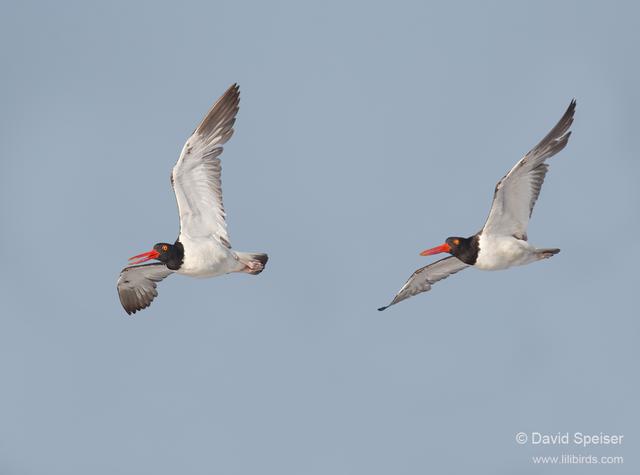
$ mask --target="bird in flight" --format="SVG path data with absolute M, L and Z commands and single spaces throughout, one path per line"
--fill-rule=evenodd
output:
M 499 270 L 526 264 L 551 257 L 561 250 L 556 248 L 536 248 L 528 242 L 527 228 L 530 217 L 540 192 L 548 167 L 546 160 L 562 150 L 566 145 L 571 134 L 569 129 L 573 122 L 576 104 L 574 98 L 560 120 L 551 131 L 508 172 L 496 185 L 492 206 L 487 220 L 483 228 L 477 233 L 469 237 L 449 237 L 442 245 L 423 251 L 420 255 L 425 256 L 448 252 L 450 256 L 416 270 L 387 306 L 377 309 L 381 311 L 408 298 L 431 289 L 433 284 L 471 266 L 484 270 Z
M 130 315 L 149 306 L 157 295 L 156 284 L 173 273 L 202 278 L 218 276 L 234 272 L 241 272 L 255 275 L 262 272 L 268 260 L 267 254 L 236 251 L 232 249 L 228 235 L 222 197 L 220 156 L 223 150 L 222 146 L 233 134 L 236 115 L 239 109 L 239 87 L 234 83 L 216 102 L 186 142 L 170 177 L 177 202 L 181 229 L 175 243 L 156 243 L 152 250 L 135 256 L 129 259 L 131 265 L 122 270 L 117 283 L 118 294 L 124 310 Z M 159 261 L 148 264 L 137 265 L 150 260 Z

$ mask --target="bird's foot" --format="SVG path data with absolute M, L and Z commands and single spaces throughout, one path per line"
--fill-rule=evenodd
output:
M 253 261 L 245 262 L 245 268 L 243 271 L 250 274 L 257 274 L 261 272 L 264 268 L 264 265 L 260 262 L 256 260 L 257 261 Z
M 538 259 L 547 259 L 560 252 L 560 249 L 554 248 L 552 249 L 542 249 L 537 251 L 537 255 Z

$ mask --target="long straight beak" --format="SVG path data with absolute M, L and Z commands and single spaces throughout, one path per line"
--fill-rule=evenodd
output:
M 429 249 L 425 250 L 420 253 L 421 256 L 427 256 L 445 252 L 449 253 L 450 251 L 451 253 L 451 247 L 446 243 L 439 246 Z
M 143 262 L 145 262 L 152 259 L 156 259 L 158 258 L 160 254 L 156 251 L 155 250 L 151 250 L 151 251 L 140 254 L 129 258 L 129 261 L 132 261 L 134 259 L 138 259 L 140 260 L 134 262 L 130 262 L 130 264 L 139 264 Z

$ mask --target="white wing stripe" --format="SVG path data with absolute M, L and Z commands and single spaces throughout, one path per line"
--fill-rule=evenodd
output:
M 230 247 L 225 218 L 225 214 L 222 197 L 221 176 L 221 163 L 219 157 L 223 150 L 222 146 L 233 134 L 233 127 L 239 107 L 239 90 L 237 85 L 232 85 L 214 105 L 186 143 L 172 173 L 172 179 L 180 216 L 181 234 L 193 238 L 216 238 L 225 246 Z
M 552 130 L 507 173 L 496 185 L 492 207 L 487 220 L 483 229 L 483 233 L 518 237 L 526 240 L 526 233 L 529 220 L 538 197 L 549 166 L 543 162 L 565 148 L 571 133 L 569 129 L 572 124 L 576 103 L 574 99 L 560 120 Z

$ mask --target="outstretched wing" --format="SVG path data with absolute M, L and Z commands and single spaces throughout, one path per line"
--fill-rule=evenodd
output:
M 220 156 L 223 150 L 222 146 L 234 133 L 233 127 L 239 107 L 239 87 L 235 83 L 217 101 L 185 144 L 178 160 L 172 171 L 171 180 L 176 197 L 180 218 L 180 233 L 192 238 L 203 237 L 215 237 L 226 247 L 230 247 L 225 218 L 225 214 L 222 197 Z
M 431 289 L 432 284 L 444 279 L 470 266 L 453 256 L 450 256 L 428 265 L 415 271 L 395 296 L 389 305 L 377 309 L 381 312 L 390 306 L 400 302 L 408 298 Z
M 122 306 L 129 315 L 145 308 L 149 306 L 153 300 L 158 294 L 156 288 L 158 283 L 174 272 L 161 263 L 154 263 L 142 265 L 126 267 L 122 271 L 117 283 L 117 288 Z
M 571 134 L 569 129 L 572 124 L 576 105 L 575 98 L 570 104 L 563 116 L 553 129 L 506 174 L 497 184 L 490 213 L 483 229 L 483 233 L 496 235 L 513 236 L 526 240 L 526 233 L 529 220 L 535 204 L 538 198 L 548 167 L 545 161 L 563 149 L 566 145 Z

